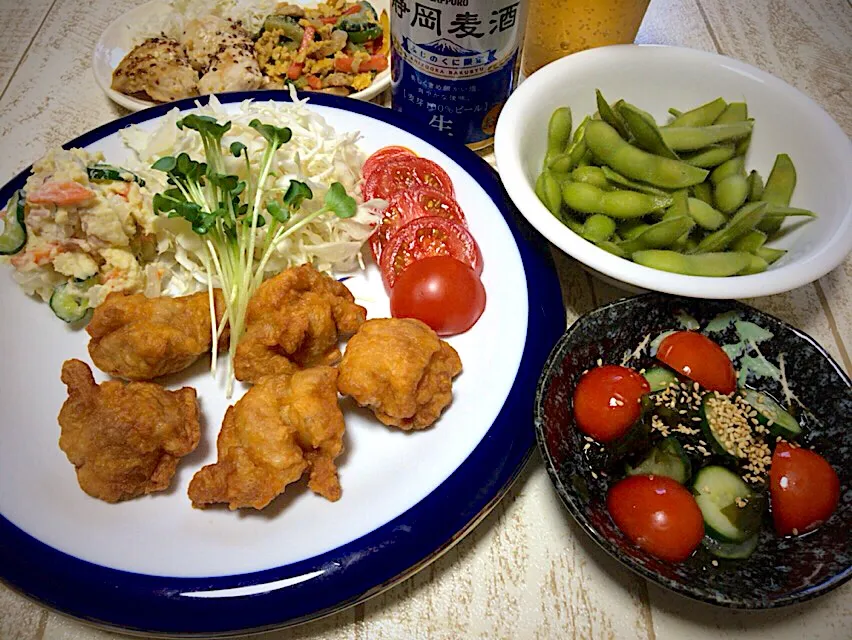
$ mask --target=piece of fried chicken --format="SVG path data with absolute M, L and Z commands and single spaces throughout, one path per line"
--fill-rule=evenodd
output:
M 111 86 L 113 90 L 127 95 L 145 94 L 152 100 L 159 102 L 169 102 L 183 98 L 198 95 L 198 73 L 191 65 L 182 45 L 176 41 L 161 37 L 149 39 L 132 49 L 120 62 L 113 72 Z
M 356 304 L 352 295 L 343 284 L 318 271 L 310 264 L 290 268 L 261 284 L 249 303 L 246 316 L 246 330 L 237 347 L 234 363 L 236 379 L 255 382 L 266 376 L 293 372 L 299 369 L 319 365 L 332 365 L 340 360 L 339 338 L 356 332 L 366 318 L 366 309 Z
M 334 460 L 343 450 L 344 419 L 339 406 L 336 386 L 337 369 L 321 366 L 287 375 L 269 376 L 251 388 L 238 402 L 227 410 L 217 442 L 218 461 L 197 471 L 189 486 L 188 494 L 195 508 L 215 503 L 228 503 L 231 510 L 247 507 L 263 509 L 291 483 L 297 481 L 305 472 L 309 473 L 308 487 L 331 502 L 340 499 L 341 489 Z
M 86 329 L 90 336 L 89 353 L 95 365 L 100 369 L 114 376 L 131 380 L 147 380 L 184 370 L 212 347 L 211 317 L 208 292 L 203 292 L 181 297 L 164 297 L 149 298 L 141 294 L 128 294 L 113 292 L 96 308 Z M 221 320 L 224 308 L 224 299 L 220 290 L 214 290 L 218 324 Z M 220 342 L 228 338 L 224 333 Z
M 199 416 L 195 390 L 187 387 L 172 392 L 152 383 L 109 381 L 99 385 L 95 383 L 91 370 L 83 361 L 73 359 L 64 363 L 60 380 L 68 387 L 68 397 L 61 409 L 58 418 L 61 429 L 59 445 L 76 469 L 79 485 L 90 496 L 112 503 L 168 488 L 180 458 L 192 452 L 198 444 L 200 436 Z
M 432 425 L 452 399 L 452 379 L 461 372 L 462 364 L 456 351 L 423 322 L 413 319 L 380 318 L 366 321 L 348 343 L 339 368 L 338 388 L 341 393 L 351 396 L 359 405 L 371 408 L 380 422 L 406 430 L 420 430 Z

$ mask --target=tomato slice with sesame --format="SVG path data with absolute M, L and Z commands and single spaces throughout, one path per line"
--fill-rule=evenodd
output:
M 736 389 L 736 374 L 731 360 L 720 346 L 702 334 L 691 331 L 679 331 L 665 337 L 658 348 L 656 358 L 671 368 L 693 380 L 706 389 L 726 394 L 733 393 Z
M 448 219 L 467 228 L 467 224 L 464 214 L 455 199 L 439 191 L 428 188 L 419 188 L 409 191 L 400 192 L 393 197 L 384 213 L 383 219 L 374 232 L 370 239 L 371 249 L 374 259 L 379 263 L 382 248 L 393 235 L 403 226 L 414 219 L 427 216 L 436 216 Z
M 362 177 L 365 181 L 376 170 L 391 161 L 408 157 L 416 157 L 415 153 L 406 147 L 400 146 L 386 146 L 373 153 L 364 163 L 362 170 Z
M 794 446 L 783 440 L 777 444 L 772 459 L 769 477 L 771 508 L 775 530 L 781 536 L 802 534 L 817 527 L 828 519 L 834 512 L 839 502 L 840 484 L 837 474 L 825 458 L 813 451 Z
M 396 280 L 412 263 L 423 258 L 433 256 L 450 256 L 470 266 L 478 276 L 482 271 L 482 256 L 476 241 L 466 228 L 448 219 L 437 216 L 425 216 L 414 220 L 401 227 L 388 242 L 382 251 L 380 267 L 385 285 L 388 290 L 392 289 Z
M 631 369 L 617 365 L 603 365 L 590 370 L 583 374 L 578 382 L 573 395 L 574 417 L 579 430 L 589 436 L 601 442 L 609 442 L 623 436 L 640 417 L 642 396 L 650 391 L 650 386 L 643 376 Z
M 631 542 L 652 555 L 670 562 L 679 562 L 688 558 L 699 545 L 704 535 L 704 526 L 701 512 L 692 494 L 675 480 L 664 476 L 638 475 L 627 477 L 611 487 L 607 496 L 607 508 L 614 522 Z
M 398 192 L 418 187 L 429 187 L 454 198 L 454 191 L 451 180 L 445 171 L 434 162 L 425 158 L 405 156 L 390 160 L 371 172 L 364 182 L 362 193 L 365 199 L 382 198 L 388 200 Z

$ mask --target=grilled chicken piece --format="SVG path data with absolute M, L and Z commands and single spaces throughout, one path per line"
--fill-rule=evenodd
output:
M 168 102 L 187 97 L 198 95 L 198 74 L 192 67 L 180 43 L 166 38 L 150 38 L 130 51 L 122 60 L 114 71 L 111 85 L 114 90 L 126 94 L 145 94 L 153 100 L 159 102 Z
M 207 16 L 188 23 L 183 34 L 183 42 L 191 65 L 203 74 L 199 82 L 199 89 L 203 94 L 230 91 L 252 90 L 261 87 L 263 77 L 253 51 L 253 45 L 248 33 L 237 23 L 214 16 Z
M 293 17 L 298 19 L 305 18 L 306 14 L 303 8 L 299 6 L 284 2 L 277 5 L 274 11 L 274 15 L 280 15 Z

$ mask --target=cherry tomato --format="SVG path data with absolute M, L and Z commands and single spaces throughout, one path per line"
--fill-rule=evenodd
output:
M 665 364 L 693 380 L 706 389 L 726 394 L 733 393 L 736 389 L 736 374 L 730 359 L 720 346 L 702 334 L 690 331 L 679 331 L 668 336 L 661 342 L 656 357 Z
M 675 480 L 662 476 L 639 476 L 626 477 L 610 488 L 607 497 L 607 508 L 615 524 L 635 545 L 653 555 L 666 561 L 679 562 L 689 557 L 702 541 L 704 530 L 702 514 L 692 494 Z
M 466 220 L 459 206 L 454 199 L 440 192 L 427 188 L 421 188 L 408 191 L 400 192 L 392 197 L 381 222 L 370 237 L 371 250 L 374 258 L 379 263 L 382 248 L 398 229 L 416 218 L 427 216 L 437 216 L 446 218 L 463 226 L 467 226 Z
M 406 157 L 416 157 L 416 154 L 408 148 L 400 146 L 386 146 L 373 153 L 365 162 L 362 168 L 362 177 L 365 181 L 374 171 L 390 161 Z
M 590 370 L 581 376 L 573 394 L 574 416 L 579 430 L 601 442 L 609 442 L 625 434 L 641 415 L 641 397 L 650 391 L 650 386 L 644 376 L 626 367 L 615 365 L 603 365 Z
M 372 172 L 365 181 L 362 189 L 362 193 L 365 199 L 380 198 L 389 199 L 399 192 L 417 187 L 430 187 L 454 198 L 454 192 L 451 180 L 444 170 L 437 164 L 425 158 L 403 156 L 388 161 Z
M 837 474 L 824 457 L 810 450 L 792 446 L 784 440 L 777 444 L 772 458 L 770 472 L 770 494 L 772 515 L 776 531 L 779 535 L 800 534 L 815 528 L 827 520 L 835 510 L 839 501 L 840 491 L 840 483 Z
M 380 267 L 385 285 L 389 290 L 393 288 L 396 280 L 412 263 L 426 257 L 442 255 L 450 256 L 470 266 L 478 276 L 482 271 L 482 255 L 473 237 L 466 228 L 445 218 L 434 216 L 427 216 L 411 221 L 397 231 L 382 250 Z
M 416 318 L 426 323 L 439 335 L 445 336 L 462 333 L 474 325 L 484 311 L 486 300 L 485 290 L 478 276 L 469 266 L 449 256 L 435 256 L 421 259 L 413 263 L 397 278 L 390 295 L 391 316 L 398 318 Z

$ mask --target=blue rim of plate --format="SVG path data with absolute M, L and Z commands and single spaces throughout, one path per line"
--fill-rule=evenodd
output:
M 506 195 L 497 173 L 473 152 L 455 142 L 437 137 L 429 127 L 411 121 L 394 111 L 372 104 L 328 95 L 310 95 L 311 104 L 357 113 L 407 131 L 448 155 L 480 184 L 505 218 L 517 245 L 527 275 L 529 311 L 526 341 L 515 381 L 494 423 L 465 461 L 441 484 L 415 506 L 370 533 L 326 553 L 291 564 L 252 573 L 206 578 L 182 578 L 145 575 L 102 567 L 54 549 L 21 530 L 0 514 L 0 579 L 13 588 L 55 610 L 99 626 L 144 634 L 195 635 L 230 635 L 267 630 L 293 625 L 335 612 L 362 601 L 399 582 L 432 561 L 477 524 L 510 487 L 528 459 L 534 442 L 533 407 L 537 381 L 550 350 L 565 330 L 565 315 L 559 283 L 545 244 L 517 212 Z M 159 117 L 176 107 L 182 110 L 193 108 L 199 99 L 192 98 L 140 111 L 101 126 L 66 143 L 64 148 L 91 144 L 128 126 Z M 222 104 L 247 100 L 291 102 L 287 91 L 234 92 L 217 96 Z M 26 168 L 0 190 L 0 202 L 6 202 L 14 190 L 22 187 L 31 167 Z M 226 591 L 244 588 L 262 591 L 251 595 L 229 595 Z M 184 593 L 222 591 L 218 597 L 189 597 Z

